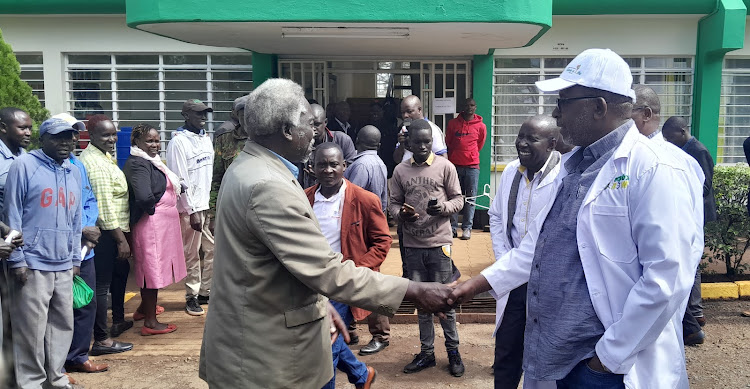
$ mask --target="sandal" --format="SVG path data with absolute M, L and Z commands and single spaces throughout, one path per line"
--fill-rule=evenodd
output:
M 136 311 L 133 315 L 133 320 L 135 321 L 139 321 L 145 319 L 145 315 L 142 313 Z M 165 312 L 165 308 L 163 306 L 157 305 L 156 308 L 156 314 L 157 316 Z
M 176 331 L 177 327 L 175 324 L 168 324 L 166 329 L 161 330 L 157 330 L 149 328 L 145 326 L 142 327 L 141 331 L 141 335 L 143 336 L 158 335 L 170 333 Z

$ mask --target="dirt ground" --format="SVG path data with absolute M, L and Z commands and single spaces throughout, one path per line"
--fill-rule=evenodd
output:
M 490 335 L 493 328 L 492 324 L 459 324 L 460 348 L 466 367 L 466 374 L 460 378 L 451 377 L 447 370 L 447 357 L 441 341 L 441 331 L 437 330 L 436 351 L 438 366 L 415 374 L 405 375 L 401 370 L 419 350 L 418 331 L 416 324 L 392 325 L 392 336 L 391 345 L 381 353 L 360 359 L 378 369 L 378 376 L 374 388 L 464 388 L 481 389 L 493 387 L 491 371 L 493 356 L 493 341 Z M 702 346 L 687 348 L 686 355 L 691 386 L 695 389 L 738 388 L 750 388 L 750 318 L 740 317 L 739 311 L 750 310 L 750 301 L 729 301 L 725 302 L 705 302 L 707 340 Z M 97 357 L 96 361 L 105 361 L 111 365 L 110 371 L 98 374 L 73 374 L 79 383 L 90 389 L 149 389 L 153 388 L 176 389 L 204 389 L 208 386 L 198 378 L 198 353 L 192 343 L 187 353 L 174 352 L 174 356 L 165 355 L 161 356 L 126 353 L 111 357 Z M 337 388 L 352 388 L 344 375 L 338 374 Z M 360 325 L 361 345 L 365 344 L 369 339 L 365 325 Z M 356 350 L 361 346 L 352 346 Z

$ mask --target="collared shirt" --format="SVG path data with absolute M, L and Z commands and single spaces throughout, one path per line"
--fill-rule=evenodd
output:
M 19 148 L 18 156 L 14 154 L 3 141 L 0 141 L 0 211 L 2 211 L 4 202 L 4 190 L 8 172 L 10 168 L 10 166 L 17 157 L 26 153 L 26 152 L 23 148 Z
M 659 131 L 654 131 L 654 132 L 648 135 L 647 136 L 648 139 L 652 139 L 661 133 L 661 130 L 657 130 Z
M 124 232 L 129 232 L 129 206 L 128 187 L 126 177 L 110 154 L 103 152 L 91 144 L 81 154 L 79 158 L 87 170 L 89 180 L 97 201 L 99 210 L 97 225 L 103 230 L 114 230 L 119 228 Z
M 522 174 L 524 178 L 519 184 L 519 188 L 516 201 L 516 208 L 512 222 L 511 235 L 513 247 L 518 247 L 523 237 L 527 234 L 529 225 L 534 221 L 540 210 L 550 202 L 549 194 L 540 198 L 540 185 L 542 182 L 544 173 L 552 157 L 551 153 L 543 167 L 530 178 L 528 176 L 528 172 L 527 168 L 523 166 L 519 166 L 519 170 Z M 551 185 L 551 180 L 548 184 L 543 186 Z
M 435 124 L 428 120 L 432 130 L 432 152 L 437 155 L 442 155 L 447 153 L 447 148 L 445 142 L 443 133 L 441 129 Z M 410 159 L 413 155 L 411 151 L 405 149 L 402 161 L 406 161 Z M 401 132 L 407 131 L 405 127 L 402 127 Z M 400 147 L 400 143 L 397 143 L 397 147 Z
M 351 165 L 347 167 L 344 173 L 344 177 L 354 184 L 363 188 L 379 196 L 383 211 L 387 206 L 387 169 L 384 163 L 380 158 L 376 150 L 366 150 L 356 155 Z
M 185 182 L 188 188 L 180 197 L 177 203 L 177 208 L 180 213 L 187 214 L 203 211 L 209 208 L 211 185 L 213 173 L 214 149 L 210 138 L 203 129 L 198 133 L 194 133 L 180 126 L 174 133 L 167 147 L 167 167 L 180 177 L 181 181 Z
M 322 233 L 326 238 L 332 250 L 337 253 L 341 253 L 341 220 L 342 212 L 345 196 L 346 183 L 344 180 L 338 192 L 329 198 L 327 198 L 320 193 L 320 187 L 315 193 L 314 198 L 313 211 L 318 221 Z
M 415 161 L 413 157 L 411 157 L 409 161 L 411 166 L 423 166 L 426 164 L 427 166 L 431 166 L 434 161 L 435 158 L 435 154 L 431 152 L 427 159 L 422 163 L 419 163 Z
M 543 225 L 535 250 L 528 287 L 528 310 L 524 349 L 524 372 L 530 378 L 538 380 L 556 380 L 564 378 L 578 362 L 595 355 L 595 346 L 604 332 L 604 327 L 593 308 L 586 281 L 577 244 L 577 225 L 578 213 L 589 190 L 599 172 L 620 144 L 631 124 L 627 122 L 589 146 L 578 150 L 566 161 L 564 168 L 570 173 L 562 179 L 562 186 Z
M 299 174 L 299 169 L 292 163 L 280 155 L 269 149 L 266 149 L 270 152 L 276 156 L 289 170 L 295 178 L 297 178 Z
M 337 118 L 333 117 L 336 121 L 344 131 L 347 135 L 351 126 L 350 123 L 346 122 L 342 122 Z

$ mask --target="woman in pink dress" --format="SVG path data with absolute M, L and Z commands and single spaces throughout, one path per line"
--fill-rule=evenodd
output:
M 160 136 L 155 128 L 147 124 L 139 124 L 132 129 L 130 155 L 123 169 L 128 181 L 130 201 L 130 212 L 132 236 L 132 251 L 135 262 L 136 281 L 141 289 L 142 302 L 134 315 L 135 320 L 144 319 L 144 324 L 141 330 L 141 335 L 156 335 L 176 331 L 176 325 L 160 323 L 157 319 L 157 302 L 158 290 L 183 279 L 186 275 L 186 268 L 183 250 L 179 216 L 176 206 L 177 197 L 182 188 L 179 178 L 167 168 L 159 156 L 160 146 Z

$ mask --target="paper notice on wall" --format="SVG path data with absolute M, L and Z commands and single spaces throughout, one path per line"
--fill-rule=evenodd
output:
M 454 97 L 449 97 L 447 98 L 435 98 L 433 101 L 433 114 L 456 114 L 456 102 Z

